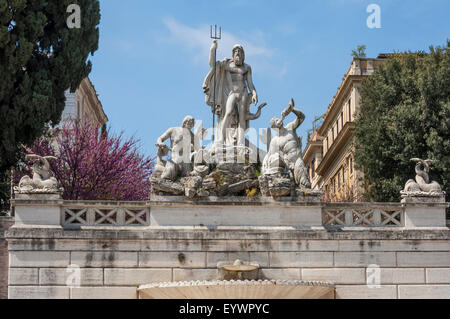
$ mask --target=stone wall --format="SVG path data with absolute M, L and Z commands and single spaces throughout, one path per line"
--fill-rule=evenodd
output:
M 8 251 L 7 242 L 4 237 L 5 232 L 13 225 L 15 219 L 8 217 L 0 217 L 0 299 L 4 299 L 8 298 Z
M 65 230 L 54 228 L 13 228 L 8 231 L 10 262 L 9 298 L 137 298 L 136 286 L 156 282 L 203 280 L 217 279 L 217 263 L 221 261 L 233 261 L 237 259 L 259 263 L 261 267 L 260 276 L 269 279 L 293 279 L 330 281 L 336 283 L 336 298 L 450 298 L 450 229 L 436 229 L 408 230 L 403 228 L 389 229 L 351 229 L 327 230 L 323 228 L 311 229 L 294 229 L 290 227 L 185 227 L 157 228 L 108 227 L 80 230 Z M 372 264 L 379 265 L 381 284 L 379 288 L 368 288 L 367 268 Z M 67 267 L 72 264 L 80 267 L 80 288 L 67 287 L 67 280 L 72 273 Z

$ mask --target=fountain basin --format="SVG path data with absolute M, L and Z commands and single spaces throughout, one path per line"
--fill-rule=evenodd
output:
M 199 281 L 181 282 L 157 283 L 139 286 L 138 290 L 140 299 L 334 299 L 334 285 L 327 282 L 323 282 L 292 280 L 252 280 L 222 281 Z

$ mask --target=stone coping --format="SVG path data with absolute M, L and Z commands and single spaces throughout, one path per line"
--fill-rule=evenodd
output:
M 26 227 L 16 228 L 14 226 L 4 233 L 7 240 L 21 239 L 28 240 L 72 240 L 76 239 L 83 240 L 128 240 L 132 241 L 149 240 L 304 240 L 406 240 L 450 240 L 450 229 L 446 227 L 421 229 L 390 228 L 376 229 L 345 227 L 337 229 L 327 229 L 320 227 L 313 229 L 296 229 L 288 227 L 218 227 L 213 230 L 203 227 L 171 227 L 157 228 L 147 227 L 138 229 L 130 227 L 111 227 L 95 228 L 83 227 L 79 230 L 65 230 L 61 228 L 35 227 Z
M 334 284 L 330 282 L 316 281 L 292 280 L 229 280 L 231 281 L 223 280 L 214 280 L 212 281 L 195 281 L 173 282 L 152 283 L 147 285 L 142 285 L 138 287 L 138 291 L 147 289 L 156 288 L 186 287 L 211 286 L 278 286 L 320 286 L 324 287 L 335 288 Z
M 345 208 L 370 208 L 407 207 L 450 207 L 450 203 L 432 203 L 428 202 L 400 203 L 385 202 L 363 203 L 340 203 L 316 201 L 296 201 L 289 197 L 276 200 L 270 197 L 261 197 L 253 199 L 249 199 L 246 197 L 211 197 L 194 200 L 190 200 L 183 197 L 173 196 L 146 201 L 137 202 L 117 201 L 73 201 L 57 199 L 18 199 L 10 200 L 13 206 L 43 206 L 80 207 L 92 206 L 115 207 L 149 208 L 157 206 L 187 206 L 191 207 L 212 206 L 248 206 L 287 207 L 291 206 L 306 207 Z

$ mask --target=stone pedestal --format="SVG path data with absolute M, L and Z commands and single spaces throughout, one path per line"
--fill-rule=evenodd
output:
M 411 228 L 446 227 L 446 211 L 447 205 L 445 202 L 445 194 L 435 194 L 413 193 L 408 194 L 404 192 L 402 202 L 405 206 L 405 213 L 404 218 L 405 224 L 405 228 Z
M 60 194 L 49 194 L 38 193 L 34 194 L 16 194 L 12 203 L 15 208 L 15 225 L 12 227 L 18 227 L 47 226 L 61 228 L 61 211 L 60 207 L 63 203 Z

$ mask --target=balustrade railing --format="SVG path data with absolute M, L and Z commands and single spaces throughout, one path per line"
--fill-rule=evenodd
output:
M 322 220 L 323 226 L 348 227 L 402 227 L 404 224 L 404 208 L 402 204 L 392 203 L 326 203 L 322 210 Z
M 148 226 L 150 223 L 150 209 L 144 204 L 121 204 L 116 206 L 112 205 L 93 204 L 75 205 L 67 203 L 62 206 L 62 226 L 68 228 L 82 226 Z
M 150 205 L 143 203 L 94 203 L 72 202 L 64 202 L 61 208 L 61 219 L 63 228 L 74 228 L 82 226 L 150 226 Z M 404 227 L 404 205 L 397 203 L 323 203 L 322 212 L 322 225 L 326 227 Z

